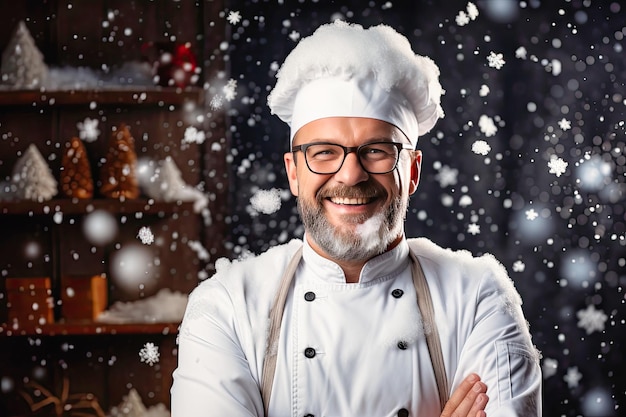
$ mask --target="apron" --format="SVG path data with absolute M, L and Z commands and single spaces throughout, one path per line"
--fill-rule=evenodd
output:
M 449 389 L 440 341 L 434 318 L 434 311 L 429 289 L 419 261 L 411 249 L 409 252 L 411 263 L 411 269 L 414 286 L 416 291 L 418 307 L 423 320 L 424 328 L 433 329 L 425 335 L 437 385 L 441 409 L 443 410 L 448 399 Z M 261 390 L 265 416 L 268 417 L 269 404 L 276 366 L 278 340 L 287 296 L 297 268 L 302 256 L 302 248 L 299 248 L 290 261 L 282 276 L 277 293 L 270 311 L 270 318 L 268 337 L 262 372 Z

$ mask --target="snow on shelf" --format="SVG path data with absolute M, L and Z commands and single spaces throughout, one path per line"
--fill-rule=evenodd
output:
M 6 202 L 0 201 L 0 214 L 7 215 L 11 214 L 16 215 L 55 215 L 55 213 L 61 213 L 65 215 L 90 213 L 95 210 L 105 210 L 114 214 L 131 214 L 138 213 L 164 215 L 178 213 L 183 213 L 187 212 L 191 214 L 194 212 L 194 203 L 181 201 L 171 202 L 156 201 L 151 199 L 122 200 L 112 199 L 55 199 L 44 202 L 28 201 L 12 201 Z
M 177 335 L 179 323 L 141 323 L 113 324 L 85 321 L 68 322 L 70 321 L 38 325 L 31 324 L 20 326 L 16 326 L 6 323 L 0 327 L 0 337 L 29 336 L 47 336 L 70 335 L 121 335 L 146 334 Z
M 200 87 L 174 88 L 153 86 L 149 87 L 144 86 L 138 87 L 104 87 L 100 89 L 49 90 L 41 89 L 24 89 L 0 88 L 0 106 L 50 106 L 73 105 L 96 103 L 102 105 L 154 105 L 158 106 L 175 105 L 181 105 L 189 101 L 201 104 L 203 96 L 203 91 Z

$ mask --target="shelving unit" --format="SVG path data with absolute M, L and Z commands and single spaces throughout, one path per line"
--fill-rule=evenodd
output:
M 193 202 L 165 202 L 145 197 L 120 201 L 99 196 L 97 184 L 93 200 L 67 199 L 60 194 L 50 201 L 41 202 L 0 199 L 0 355 L 5 359 L 0 364 L 3 391 L 0 400 L 0 416 L 52 416 L 51 406 L 32 413 L 23 397 L 27 382 L 35 382 L 56 395 L 62 393 L 65 384 L 69 384 L 69 393 L 87 393 L 94 396 L 105 413 L 120 403 L 131 387 L 137 390 L 146 406 L 162 403 L 169 408 L 169 390 L 177 354 L 175 340 L 179 323 L 140 323 L 114 324 L 64 318 L 59 300 L 61 276 L 111 275 L 111 256 L 128 245 L 138 245 L 137 230 L 146 225 L 155 234 L 155 244 L 141 246 L 150 252 L 154 263 L 150 272 L 157 285 L 137 292 L 123 290 L 110 281 L 109 304 L 139 300 L 155 294 L 161 287 L 188 294 L 197 285 L 201 269 L 210 274 L 216 259 L 227 254 L 223 246 L 228 185 L 226 157 L 228 146 L 223 116 L 216 114 L 203 120 L 193 119 L 193 113 L 207 114 L 207 91 L 200 87 L 203 79 L 210 80 L 224 69 L 216 55 L 225 36 L 224 19 L 217 17 L 224 8 L 223 2 L 210 0 L 173 2 L 166 0 L 136 2 L 102 0 L 82 1 L 54 0 L 35 4 L 0 0 L 0 48 L 6 44 L 17 22 L 24 19 L 47 63 L 57 66 L 85 66 L 93 68 L 139 58 L 140 47 L 145 41 L 192 42 L 202 69 L 201 83 L 183 88 L 151 86 L 109 86 L 95 89 L 27 90 L 0 86 L 0 181 L 7 181 L 16 160 L 32 142 L 38 147 L 58 182 L 63 144 L 77 134 L 77 123 L 89 118 L 99 120 L 101 134 L 97 141 L 85 143 L 94 181 L 99 180 L 99 171 L 112 129 L 125 122 L 130 128 L 138 157 L 159 161 L 171 156 L 187 184 L 201 184 L 209 200 L 210 224 L 194 211 Z M 21 323 L 17 326 L 8 321 L 4 280 L 13 277 L 44 277 L 51 277 L 55 309 L 54 323 L 41 324 Z M 87 241 L 81 227 L 86 216 L 101 209 L 118 220 L 118 231 L 113 242 L 101 245 Z M 209 133 L 206 144 L 182 144 L 185 128 L 193 124 Z M 148 342 L 158 346 L 161 360 L 152 366 L 140 361 L 139 350 Z M 208 263 L 200 259 L 190 243 L 199 241 L 212 257 Z M 115 30 L 131 34 L 115 42 L 104 41 Z M 27 247 L 37 249 L 29 254 Z

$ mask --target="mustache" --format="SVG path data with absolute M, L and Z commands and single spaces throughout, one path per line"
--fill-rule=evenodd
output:
M 352 186 L 339 185 L 331 186 L 326 185 L 319 189 L 316 196 L 317 201 L 321 201 L 327 198 L 385 198 L 387 197 L 387 193 L 384 188 L 373 183 L 365 183 Z

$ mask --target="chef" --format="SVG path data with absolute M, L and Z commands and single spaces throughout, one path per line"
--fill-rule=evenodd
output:
M 414 54 L 407 39 L 388 26 L 364 27 L 339 21 L 321 26 L 310 36 L 301 40 L 283 63 L 268 101 L 271 111 L 290 126 L 290 148 L 284 158 L 290 188 L 297 201 L 305 232 L 302 239 L 277 246 L 258 256 L 218 264 L 217 273 L 192 291 L 180 330 L 177 367 L 171 392 L 173 417 L 218 416 L 324 417 L 459 416 L 484 417 L 541 416 L 541 378 L 539 359 L 522 312 L 520 298 L 503 266 L 491 255 L 475 257 L 468 252 L 443 249 L 426 238 L 408 239 L 403 228 L 409 199 L 419 185 L 422 155 L 416 148 L 419 137 L 430 131 L 442 114 L 439 69 L 431 59 Z

